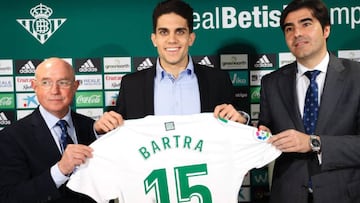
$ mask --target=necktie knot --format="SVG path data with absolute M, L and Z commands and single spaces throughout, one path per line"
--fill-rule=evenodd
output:
M 310 81 L 315 81 L 317 76 L 319 75 L 321 71 L 317 70 L 312 70 L 314 71 L 308 71 L 304 73 L 307 78 L 309 78 Z
M 65 120 L 60 120 L 55 124 L 58 126 L 59 126 L 62 132 L 67 132 L 67 128 L 68 124 Z

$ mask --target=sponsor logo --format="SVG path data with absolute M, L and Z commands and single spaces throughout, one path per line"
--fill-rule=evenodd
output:
M 104 83 L 105 89 L 118 89 L 120 88 L 121 80 L 124 75 L 125 74 L 114 74 L 112 75 L 104 75 Z
M 271 133 L 263 130 L 258 130 L 255 134 L 255 136 L 256 140 L 264 142 L 268 140 L 271 136 Z
M 248 86 L 248 71 L 230 71 L 228 72 L 233 85 L 234 86 Z
M 17 108 L 36 108 L 38 105 L 39 104 L 35 94 L 33 93 L 17 93 L 16 97 L 17 99 Z
M 338 57 L 340 58 L 344 58 L 359 62 L 360 62 L 360 50 L 339 50 L 338 53 Z
M 96 58 L 91 58 L 93 59 L 77 59 L 75 60 L 76 68 L 76 72 L 81 73 L 99 73 L 101 72 L 100 63 L 100 59 Z
M 267 167 L 262 167 L 264 168 L 255 169 L 251 171 L 251 186 L 257 186 L 254 188 L 260 189 L 261 187 L 259 186 L 264 186 L 265 188 L 263 189 L 268 190 L 269 179 L 268 176 L 268 171 Z M 265 192 L 264 190 L 263 192 Z
M 103 61 L 104 63 L 104 72 L 107 73 L 127 72 L 131 72 L 131 58 L 129 57 L 104 57 Z
M 5 112 L 0 112 L 0 125 L 2 126 L 6 126 L 11 125 L 12 121 L 9 119 L 9 115 L 7 115 L 6 116 Z M 6 112 L 6 113 L 10 113 L 11 112 Z
M 102 107 L 103 105 L 103 95 L 101 91 L 94 91 L 90 92 L 80 92 L 76 93 L 76 107 Z
M 14 90 L 13 78 L 11 77 L 0 77 L 0 88 L 1 92 L 13 92 Z
M 76 79 L 78 80 L 80 84 L 78 90 L 99 90 L 103 88 L 102 75 L 76 75 Z
M 14 95 L 11 93 L 7 94 L 0 94 L 0 109 L 13 109 L 15 108 Z
M 116 102 L 118 97 L 118 93 L 120 92 L 117 91 L 106 91 L 105 94 L 105 106 L 116 106 Z
M 35 72 L 36 66 L 42 62 L 41 60 L 33 59 L 31 60 L 15 60 L 16 73 L 19 74 L 34 74 Z
M 237 92 L 239 93 L 235 93 L 235 97 L 238 98 L 239 98 L 243 99 L 248 97 L 248 93 L 242 92 Z
M 147 69 L 153 66 L 154 63 L 152 62 L 150 58 L 148 58 L 144 59 L 137 67 L 136 70 L 138 71 L 142 70 Z
M 76 109 L 76 111 L 77 113 L 85 115 L 92 118 L 92 119 L 97 120 L 103 115 L 103 109 L 101 108 L 79 108 L 81 109 Z
M 272 68 L 274 67 L 273 63 L 272 63 L 267 55 L 263 55 L 255 62 L 254 67 L 257 68 Z
M 213 69 L 214 66 L 211 62 L 208 56 L 206 56 L 199 61 L 201 62 L 198 62 L 198 64 L 203 65 L 210 67 L 212 67 Z
M 250 90 L 250 95 L 251 95 L 250 97 L 251 103 L 259 103 L 260 101 L 260 87 L 251 87 Z
M 33 61 L 29 61 L 17 71 L 19 72 L 17 73 L 24 74 L 34 74 L 35 72 L 36 67 L 34 65 L 32 62 Z
M 31 86 L 31 81 L 35 78 L 32 76 L 19 76 L 15 77 L 16 84 L 15 89 L 16 87 L 16 91 L 33 91 L 32 87 Z
M 250 71 L 250 85 L 253 86 L 260 86 L 261 84 L 261 80 L 263 76 L 267 74 L 272 72 L 274 70 L 260 70 L 258 71 Z
M 0 59 L 0 75 L 13 75 L 13 60 L 7 59 Z
M 192 60 L 194 64 L 198 64 L 206 66 L 212 68 L 216 67 L 217 69 L 219 66 L 219 61 L 218 56 L 192 56 Z
M 66 18 L 58 18 L 50 19 L 49 17 L 52 15 L 53 11 L 51 8 L 41 3 L 30 9 L 30 14 L 35 18 L 33 19 L 17 19 L 17 22 L 21 25 L 35 38 L 42 44 L 44 44 L 60 27 L 66 20 Z
M 228 54 L 224 55 L 220 55 L 220 63 L 221 69 L 226 69 L 224 70 L 233 69 L 248 69 L 248 55 L 246 54 Z
M 288 52 L 283 52 L 285 53 L 279 53 L 279 66 L 280 68 L 286 65 L 294 62 L 295 60 L 296 62 L 296 59 L 294 55 L 292 53 Z

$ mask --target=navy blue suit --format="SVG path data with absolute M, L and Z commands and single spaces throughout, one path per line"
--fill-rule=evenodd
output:
M 82 202 L 86 203 L 94 202 L 86 196 L 71 191 L 63 185 L 58 189 L 52 179 L 49 169 L 61 159 L 61 154 L 53 138 L 49 129 L 40 113 L 39 108 L 37 108 L 28 116 L 15 122 L 11 126 L 7 127 L 0 131 L 0 202 L 8 203 L 19 202 L 29 203 L 36 202 L 47 202 L 78 203 Z M 93 126 L 94 120 L 86 116 L 71 112 L 72 117 L 76 132 L 78 143 L 88 145 L 96 139 L 93 130 Z

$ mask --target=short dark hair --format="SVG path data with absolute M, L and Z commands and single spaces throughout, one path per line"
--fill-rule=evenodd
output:
M 285 19 L 288 15 L 291 12 L 304 8 L 310 9 L 312 13 L 313 16 L 319 21 L 321 25 L 323 30 L 324 30 L 325 26 L 329 26 L 330 24 L 330 18 L 328 10 L 325 4 L 325 3 L 320 0 L 293 0 L 293 1 L 289 3 L 285 9 L 283 11 L 281 15 L 280 22 L 280 24 L 281 28 L 284 32 L 285 26 L 284 27 Z
M 190 33 L 194 32 L 193 31 L 193 10 L 191 6 L 183 1 L 179 0 L 165 0 L 167 1 L 160 2 L 155 8 L 153 12 L 152 21 L 153 19 L 153 31 L 155 34 L 157 25 L 157 21 L 160 16 L 164 14 L 174 13 L 186 19 Z

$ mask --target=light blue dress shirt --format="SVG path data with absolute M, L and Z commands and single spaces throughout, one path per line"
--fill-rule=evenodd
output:
M 60 141 L 61 131 L 60 127 L 56 125 L 59 119 L 47 111 L 40 105 L 39 110 L 46 123 L 52 134 L 52 136 L 57 144 L 60 154 L 61 152 Z M 51 167 L 50 172 L 53 179 L 55 183 L 58 188 L 63 184 L 70 178 L 62 174 L 57 164 L 57 163 Z M 69 135 L 75 144 L 77 144 L 78 143 L 75 132 L 75 128 L 71 118 L 71 111 L 69 106 L 69 110 L 68 112 L 62 119 L 67 121 L 68 125 L 68 131 Z
M 185 115 L 199 113 L 201 112 L 200 100 L 200 96 L 198 82 L 197 78 L 194 72 L 194 68 L 193 61 L 189 55 L 189 62 L 185 70 L 182 71 L 176 79 L 173 75 L 168 73 L 162 68 L 158 58 L 157 60 L 155 81 L 154 82 L 154 115 Z

